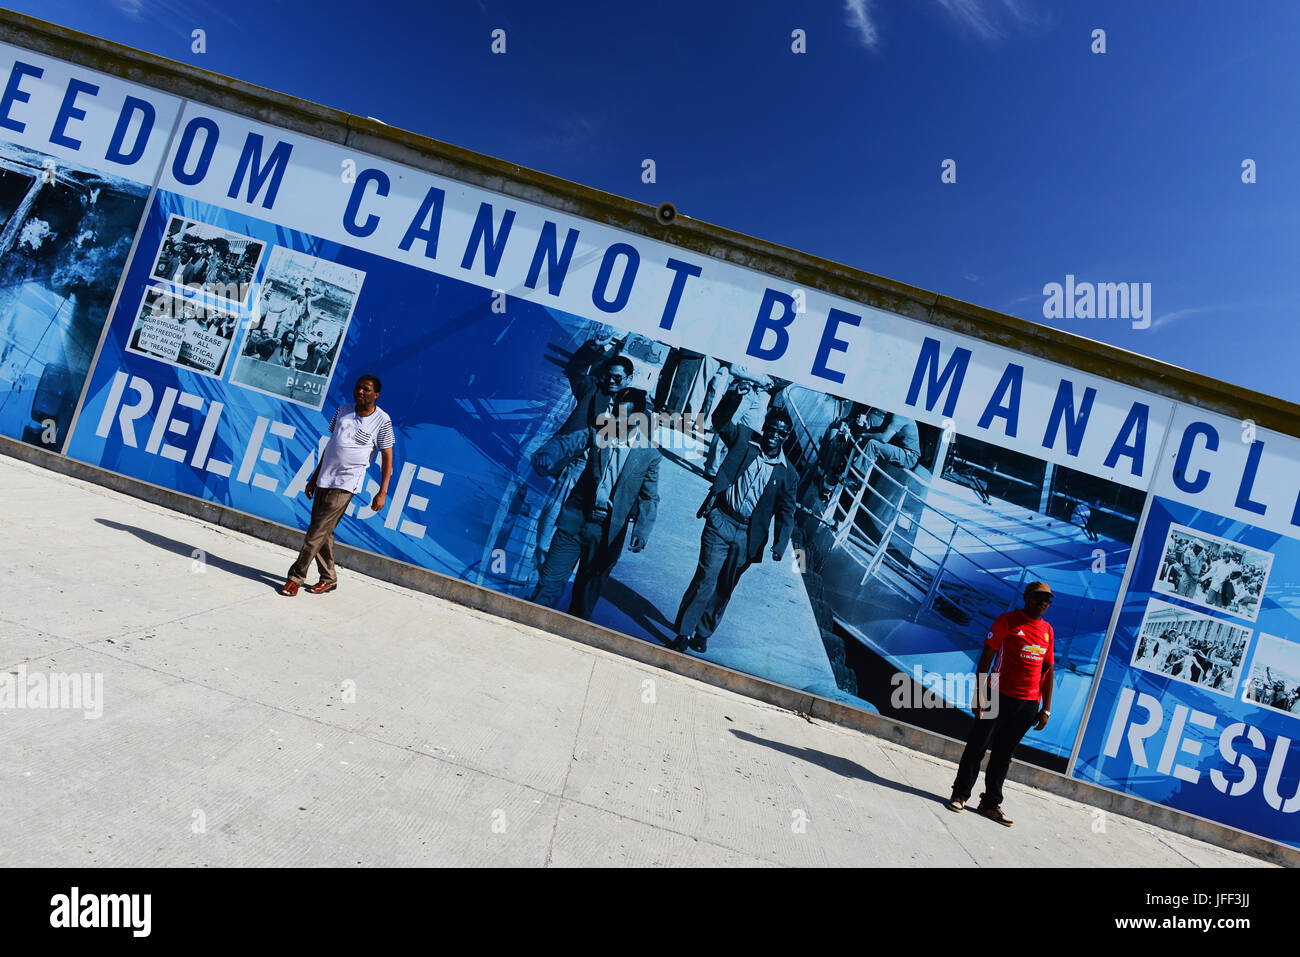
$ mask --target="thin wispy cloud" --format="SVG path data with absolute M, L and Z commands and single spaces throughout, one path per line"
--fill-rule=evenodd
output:
M 1216 311 L 1213 307 L 1201 307 L 1165 312 L 1154 319 L 1151 326 L 1152 330 L 1156 330 L 1167 327 L 1183 319 L 1196 315 Z
M 990 42 L 1001 40 L 1012 33 L 1039 26 L 1040 17 L 1026 0 L 937 0 L 938 4 L 960 28 L 982 40 Z
M 1193 316 L 1226 312 L 1230 311 L 1239 313 L 1248 310 L 1266 308 L 1273 306 L 1271 301 L 1254 300 L 1250 301 L 1196 307 L 1166 312 L 1156 317 L 1152 322 L 1151 330 L 1166 328 Z
M 869 49 L 874 50 L 879 48 L 880 40 L 879 32 L 872 15 L 872 6 L 875 0 L 845 0 L 846 21 L 857 34 L 862 44 Z
M 940 7 L 964 29 L 986 40 L 997 39 L 1003 35 L 1001 28 L 995 22 L 991 4 L 985 0 L 938 0 Z
M 985 42 L 996 42 L 1015 32 L 1042 27 L 1042 16 L 1030 4 L 1032 0 L 934 0 L 938 7 L 961 30 Z M 877 0 L 845 0 L 846 23 L 854 30 L 863 46 L 877 52 L 881 46 L 881 35 L 875 14 Z
M 229 14 L 224 3 L 211 3 L 206 0 L 148 0 L 150 20 L 167 26 L 172 31 L 188 36 L 194 28 L 209 29 L 216 20 L 222 21 L 239 30 L 245 29 L 247 24 Z M 146 0 L 111 0 L 112 5 L 125 16 L 138 21 L 145 19 Z

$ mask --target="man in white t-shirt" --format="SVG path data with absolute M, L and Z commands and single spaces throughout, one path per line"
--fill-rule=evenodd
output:
M 391 419 L 376 404 L 381 388 L 380 379 L 367 373 L 359 378 L 354 387 L 354 403 L 337 408 L 330 427 L 331 437 L 305 490 L 307 498 L 314 499 L 311 520 L 300 554 L 290 570 L 281 594 L 292 597 L 298 593 L 314 558 L 320 571 L 320 581 L 306 589 L 315 594 L 324 594 L 338 587 L 333 558 L 333 533 L 354 494 L 362 492 L 367 470 L 377 453 L 381 456 L 382 472 L 380 487 L 370 506 L 376 513 L 383 508 L 392 470 L 394 440 Z

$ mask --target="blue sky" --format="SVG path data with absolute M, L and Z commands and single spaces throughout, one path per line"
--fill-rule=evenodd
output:
M 1300 4 L 1270 0 L 1243 7 L 1225 2 L 1002 0 L 832 0 L 816 5 L 772 2 L 536 3 L 491 0 L 422 4 L 333 0 L 106 0 L 8 0 L 12 9 L 649 203 L 673 201 L 682 213 L 917 286 L 1097 339 L 1291 401 L 1300 401 L 1294 283 L 1300 263 L 1298 107 Z M 1045 319 L 1043 286 L 1069 274 L 1081 281 L 1151 283 L 1152 324 L 1143 330 L 1122 319 Z M 491 31 L 506 30 L 506 55 L 491 54 Z M 206 53 L 190 52 L 194 28 L 206 30 Z M 956 161 L 956 183 L 940 182 L 944 159 Z M 1257 183 L 1242 183 L 1242 161 L 1255 160 Z M 805 30 L 807 53 L 791 52 L 795 29 Z M 645 158 L 655 159 L 657 182 L 640 179 Z M 1105 30 L 1106 53 L 1090 52 L 1097 28 Z

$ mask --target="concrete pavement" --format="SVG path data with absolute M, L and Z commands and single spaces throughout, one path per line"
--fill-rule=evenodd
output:
M 86 718 L 83 708 L 0 707 L 0 865 L 673 865 L 1230 866 L 1259 864 L 1252 858 L 1011 782 L 1005 808 L 1018 822 L 1012 829 L 943 808 L 954 765 L 857 732 L 819 722 L 615 655 L 349 572 L 333 595 L 282 598 L 275 592 L 292 557 L 289 550 L 13 459 L 0 457 L 0 596 L 0 670 L 27 675 L 102 675 L 102 717 Z

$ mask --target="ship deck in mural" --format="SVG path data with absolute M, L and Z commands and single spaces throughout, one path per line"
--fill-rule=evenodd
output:
M 972 673 L 989 626 L 999 614 L 1021 607 L 1020 596 L 1029 581 L 1048 581 L 1057 597 L 1048 616 L 1056 635 L 1054 716 L 1047 729 L 1027 735 L 1026 744 L 1064 760 L 1073 745 L 1130 548 L 1137 515 L 1117 488 L 1110 504 L 1070 493 L 1068 472 L 1033 460 L 993 462 L 978 457 L 980 443 L 935 430 L 913 470 L 855 460 L 838 497 L 819 515 L 805 514 L 805 540 L 810 554 L 807 582 L 824 630 L 844 640 L 846 664 L 855 674 L 860 695 L 884 712 L 917 724 L 917 711 L 890 707 L 900 675 L 944 699 L 923 723 L 959 737 L 974 684 L 953 678 Z M 809 470 L 817 452 L 816 434 L 829 413 L 811 392 L 787 389 L 785 405 L 796 412 L 796 450 Z M 1076 524 L 1080 501 L 1100 519 Z

